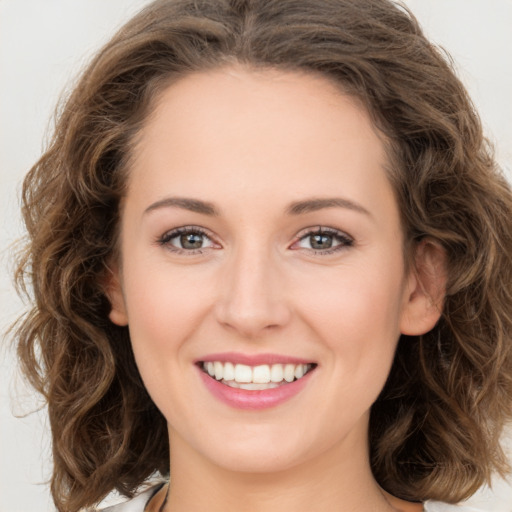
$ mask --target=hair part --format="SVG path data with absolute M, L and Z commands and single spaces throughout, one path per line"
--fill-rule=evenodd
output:
M 452 503 L 468 497 L 496 471 L 503 474 L 508 468 L 499 440 L 505 422 L 510 420 L 512 388 L 512 195 L 489 150 L 478 118 L 466 92 L 442 53 L 427 41 L 414 17 L 402 6 L 387 0 L 156 0 L 126 24 L 90 63 L 61 111 L 49 148 L 26 176 L 23 189 L 23 215 L 27 230 L 27 246 L 19 256 L 16 280 L 21 288 L 28 282 L 35 303 L 17 326 L 18 353 L 26 376 L 47 400 L 53 439 L 52 495 L 59 511 L 71 512 L 98 502 L 114 488 L 129 497 L 153 472 L 168 473 L 169 455 L 166 421 L 146 392 L 135 364 L 127 328 L 115 326 L 107 319 L 110 307 L 103 288 L 110 264 L 118 258 L 119 212 L 126 185 L 132 148 L 160 93 L 172 82 L 188 74 L 235 64 L 321 74 L 363 103 L 386 140 L 390 158 L 388 173 L 400 208 L 407 248 L 428 237 L 445 249 L 448 263 L 447 295 L 441 320 L 431 332 L 419 337 L 401 336 L 391 374 L 370 415 L 371 466 L 380 485 L 393 495 L 414 501 L 437 499 Z

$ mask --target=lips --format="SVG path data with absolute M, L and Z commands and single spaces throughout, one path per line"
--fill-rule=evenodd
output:
M 244 409 L 260 409 L 276 406 L 291 398 L 301 391 L 307 383 L 311 374 L 317 365 L 306 360 L 271 354 L 264 355 L 250 356 L 239 354 L 218 354 L 206 357 L 197 363 L 203 381 L 207 388 L 216 398 L 233 407 Z

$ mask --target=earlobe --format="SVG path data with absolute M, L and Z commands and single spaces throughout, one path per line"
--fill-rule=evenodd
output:
M 446 252 L 438 242 L 427 238 L 422 240 L 416 247 L 414 261 L 414 268 L 411 269 L 407 284 L 408 288 L 404 313 L 401 320 L 401 333 L 407 335 L 419 335 L 424 334 L 433 328 L 441 316 L 446 293 L 447 271 Z
M 111 322 L 119 326 L 124 326 L 128 325 L 128 319 L 124 297 L 121 282 L 119 268 L 115 266 L 108 269 L 108 274 L 105 281 L 105 293 L 111 305 L 111 309 L 109 315 Z

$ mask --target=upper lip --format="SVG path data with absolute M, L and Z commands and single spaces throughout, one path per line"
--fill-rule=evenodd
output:
M 242 364 L 250 366 L 280 364 L 309 364 L 314 363 L 314 361 L 298 357 L 271 353 L 251 354 L 247 354 L 235 352 L 225 352 L 206 355 L 197 359 L 194 363 L 209 362 L 213 362 L 217 361 L 223 363 L 230 362 L 234 364 Z

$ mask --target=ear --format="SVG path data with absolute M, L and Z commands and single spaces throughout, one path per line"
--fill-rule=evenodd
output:
M 124 296 L 121 283 L 121 278 L 119 269 L 117 265 L 114 265 L 109 267 L 107 271 L 108 273 L 105 280 L 105 293 L 111 305 L 111 309 L 109 315 L 110 320 L 115 324 L 119 326 L 124 326 L 128 325 L 128 318 Z
M 446 255 L 445 251 L 439 243 L 428 238 L 422 240 L 415 249 L 414 260 L 414 265 L 408 277 L 406 302 L 401 320 L 401 333 L 407 335 L 421 335 L 431 330 L 440 318 L 446 293 L 447 271 Z

